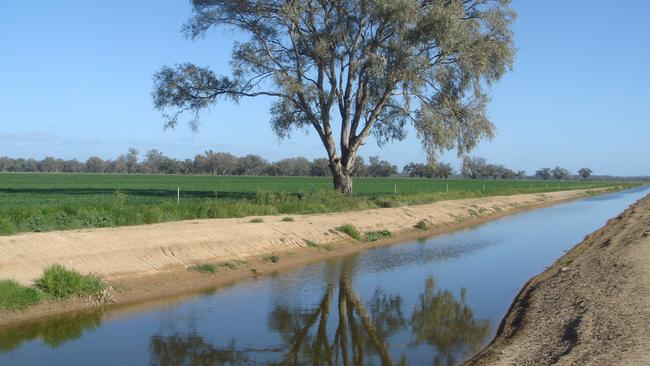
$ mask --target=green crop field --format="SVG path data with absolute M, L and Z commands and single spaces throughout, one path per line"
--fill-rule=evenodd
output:
M 253 215 L 332 212 L 425 203 L 441 200 L 494 195 L 504 195 L 611 186 L 624 184 L 631 186 L 635 183 L 605 182 L 507 180 L 451 180 L 392 178 L 355 178 L 354 183 L 354 198 L 345 197 L 333 192 L 330 178 L 308 177 L 253 177 L 166 175 L 61 174 L 0 173 L 0 236 L 23 232 L 37 232 L 67 229 L 132 225 L 188 219 L 238 217 Z M 177 201 L 177 191 L 180 187 L 180 205 Z

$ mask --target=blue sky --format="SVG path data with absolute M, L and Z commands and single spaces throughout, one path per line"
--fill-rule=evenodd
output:
M 268 121 L 269 99 L 249 99 L 236 104 L 221 101 L 202 117 L 201 133 L 194 135 L 186 126 L 163 132 L 161 115 L 153 108 L 151 99 L 152 75 L 162 66 L 188 61 L 210 66 L 221 73 L 229 73 L 230 48 L 236 33 L 217 30 L 204 40 L 190 41 L 181 36 L 180 27 L 191 14 L 189 1 L 142 1 L 2 1 L 0 5 L 0 156 L 43 158 L 47 156 L 84 159 L 92 155 L 112 159 L 132 146 L 143 152 L 154 147 L 176 158 L 191 157 L 208 149 L 231 152 L 237 155 L 256 153 L 270 160 L 294 156 L 319 157 L 324 155 L 324 150 L 315 134 L 294 133 L 293 139 L 281 141 L 271 132 Z M 561 0 L 545 1 L 515 0 L 512 5 L 519 14 L 514 28 L 518 51 L 514 70 L 493 86 L 489 115 L 497 126 L 497 136 L 490 142 L 483 142 L 472 154 L 531 173 L 539 167 L 561 165 L 573 171 L 588 165 L 597 174 L 628 175 L 650 175 L 650 31 L 646 17 L 650 10 L 649 1 Z M 366 144 L 361 152 L 362 156 L 377 155 L 401 166 L 410 161 L 424 161 L 424 155 L 412 130 L 407 139 L 379 149 L 373 141 Z M 457 166 L 459 160 L 451 152 L 441 158 Z

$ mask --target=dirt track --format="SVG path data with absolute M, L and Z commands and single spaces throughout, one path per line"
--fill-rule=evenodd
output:
M 605 227 L 586 237 L 584 241 L 556 262 L 551 268 L 529 281 L 516 298 L 502 323 L 495 339 L 487 348 L 465 364 L 468 365 L 650 365 L 650 195 L 607 223 Z

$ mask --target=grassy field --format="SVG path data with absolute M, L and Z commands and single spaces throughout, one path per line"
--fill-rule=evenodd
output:
M 448 180 L 393 178 L 355 178 L 354 183 L 355 198 L 344 197 L 332 191 L 331 178 L 301 177 L 224 177 L 176 175 L 46 174 L 0 173 L 0 236 L 23 232 L 38 232 L 67 229 L 134 225 L 188 219 L 238 217 L 254 215 L 314 213 L 343 211 L 426 203 L 447 199 L 578 189 L 618 185 L 623 183 L 605 182 L 503 180 Z M 177 203 L 177 188 L 180 188 L 180 204 Z

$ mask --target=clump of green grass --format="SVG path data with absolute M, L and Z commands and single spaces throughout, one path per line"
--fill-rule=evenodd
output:
M 320 244 L 309 240 L 305 240 L 306 245 L 311 248 L 315 248 L 329 252 L 335 250 L 335 246 L 332 244 Z
M 320 246 L 321 245 L 317 243 L 309 240 L 305 240 L 305 242 L 308 247 L 315 248 L 319 248 Z
M 262 261 L 267 262 L 275 263 L 279 262 L 280 258 L 279 256 L 274 253 L 263 257 L 262 256 Z
M 286 222 L 293 222 L 295 221 L 293 217 L 285 217 L 281 219 L 281 221 Z
M 349 236 L 357 240 L 361 240 L 361 235 L 355 226 L 354 226 L 350 224 L 346 224 L 336 228 L 336 230 Z
M 427 225 L 426 221 L 422 220 L 420 220 L 413 226 L 417 229 L 422 230 L 426 230 L 428 229 L 428 225 Z
M 229 269 L 235 269 L 237 265 L 236 263 L 229 261 L 227 261 L 222 263 L 218 266 L 223 267 L 225 267 Z
M 68 269 L 61 265 L 56 264 L 47 268 L 39 279 L 35 281 L 35 286 L 49 296 L 60 299 L 64 299 L 77 296 L 99 295 L 106 287 L 105 283 L 97 276 L 92 274 L 85 275 L 73 270 Z
M 376 241 L 383 238 L 388 238 L 392 237 L 392 233 L 389 230 L 383 229 L 378 231 L 366 232 L 365 235 L 365 240 L 368 241 Z
M 335 250 L 335 246 L 332 244 L 322 244 L 324 245 L 320 245 L 319 248 L 325 251 L 330 252 L 334 250 Z
M 25 308 L 25 307 L 38 304 L 42 299 L 42 294 L 37 289 L 24 286 L 13 280 L 2 280 L 0 283 L 0 309 L 4 309 L 13 310 Z
M 250 220 L 250 223 L 260 223 L 264 222 L 263 218 L 254 218 Z
M 190 267 L 189 266 L 189 270 L 205 274 L 212 274 L 218 271 L 218 266 L 214 264 L 210 263 L 203 263 L 201 264 L 194 265 Z

